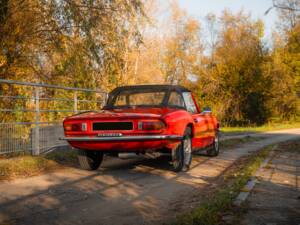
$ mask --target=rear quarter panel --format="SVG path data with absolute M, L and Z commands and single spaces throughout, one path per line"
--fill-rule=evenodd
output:
M 173 134 L 180 135 L 184 135 L 185 130 L 188 125 L 189 124 L 193 124 L 193 120 L 191 114 L 184 110 L 178 110 L 178 111 L 167 113 L 169 114 L 164 115 L 163 119 L 164 119 L 167 125 L 167 134 Z

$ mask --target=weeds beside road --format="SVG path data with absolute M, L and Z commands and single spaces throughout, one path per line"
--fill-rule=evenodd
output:
M 227 171 L 227 173 L 223 175 L 224 181 L 217 187 L 215 187 L 215 192 L 209 197 L 198 207 L 188 214 L 180 216 L 175 224 L 178 225 L 215 225 L 220 224 L 222 219 L 222 215 L 232 208 L 232 203 L 234 199 L 247 182 L 252 175 L 259 167 L 262 162 L 268 154 L 272 147 L 271 145 L 251 155 L 241 158 L 236 162 L 234 167 Z
M 262 126 L 246 127 L 221 127 L 221 132 L 225 135 L 232 135 L 248 133 L 259 133 L 269 131 L 281 130 L 286 129 L 296 128 L 300 127 L 300 122 L 298 121 L 294 121 L 296 122 L 288 122 L 276 123 L 272 123 L 266 124 Z
M 26 154 L 20 154 L 12 156 L 2 156 L 0 159 L 0 180 L 9 180 L 17 178 L 22 178 L 40 175 L 41 174 L 53 172 L 56 170 L 65 168 L 70 166 L 75 167 L 77 166 L 77 150 L 62 150 L 50 152 L 49 154 L 45 155 L 38 156 L 34 156 Z
M 245 185 L 258 169 L 263 161 L 270 154 L 270 150 L 280 152 L 298 152 L 300 155 L 300 139 L 296 139 L 298 140 L 285 142 L 280 144 L 274 149 L 272 145 L 262 149 L 249 156 L 241 158 L 236 162 L 236 166 L 227 172 L 224 176 L 224 182 L 220 186 L 216 187 L 218 191 L 208 198 L 200 205 L 190 213 L 180 216 L 175 224 L 178 225 L 207 225 L 230 224 L 239 224 L 241 214 L 245 211 L 245 207 L 241 209 L 237 209 L 233 204 L 234 200 Z M 229 221 L 223 221 L 226 216 L 231 220 Z M 268 218 L 266 219 L 272 220 L 272 218 Z
M 0 159 L 0 180 L 7 180 L 15 178 L 26 177 L 28 177 L 38 175 L 42 173 L 51 172 L 60 168 L 62 168 L 62 166 L 54 161 L 53 160 L 49 160 L 41 156 L 35 156 L 25 155 L 23 156 L 18 156 L 10 158 L 4 158 Z
M 299 182 L 300 174 L 300 140 L 296 141 L 280 144 L 273 153 L 271 159 L 268 164 L 258 171 L 256 178 L 258 181 L 248 198 L 238 209 L 234 209 L 234 212 L 239 212 L 233 224 L 253 225 L 262 224 L 277 224 L 300 225 L 300 186 Z

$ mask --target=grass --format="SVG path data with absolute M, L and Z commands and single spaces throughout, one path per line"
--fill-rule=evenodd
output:
M 46 155 L 42 156 L 32 156 L 28 154 L 18 154 L 3 156 L 0 159 L 0 180 L 10 180 L 16 178 L 21 178 L 34 176 L 54 171 L 62 168 L 66 165 L 68 166 L 72 166 L 77 164 L 77 152 L 70 150 L 63 150 L 59 151 L 54 151 Z
M 248 157 L 243 164 L 243 166 L 240 165 L 236 170 L 226 177 L 223 178 L 226 179 L 226 183 L 222 187 L 218 187 L 213 195 L 209 197 L 199 206 L 190 213 L 180 216 L 175 224 L 176 225 L 216 225 L 221 223 L 222 214 L 232 208 L 232 203 L 234 199 L 240 191 L 248 181 L 252 175 L 259 167 L 263 161 L 267 156 L 272 148 L 272 146 L 269 146 L 254 154 Z
M 0 180 L 7 180 L 12 179 L 18 177 L 28 177 L 40 174 L 45 172 L 49 172 L 57 169 L 61 167 L 61 165 L 60 165 L 54 161 L 50 160 L 47 159 L 41 156 L 35 156 L 23 155 L 25 156 L 21 156 L 6 158 L 7 159 L 3 158 L 0 160 Z
M 221 132 L 226 133 L 224 134 L 229 134 L 253 132 L 263 132 L 275 130 L 289 129 L 292 128 L 300 128 L 300 122 L 298 121 L 294 122 L 288 122 L 276 123 L 272 123 L 266 124 L 262 126 L 252 127 L 221 127 Z

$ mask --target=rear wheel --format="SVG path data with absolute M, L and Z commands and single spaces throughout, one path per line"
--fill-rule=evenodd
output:
M 85 150 L 78 150 L 78 160 L 81 168 L 87 170 L 94 170 L 98 169 L 103 159 L 103 153 L 99 151 Z
M 207 150 L 207 154 L 210 156 L 217 156 L 219 153 L 219 133 L 220 132 L 216 131 L 214 140 L 213 145 L 211 149 Z
M 189 128 L 187 128 L 185 132 L 184 138 L 180 144 L 172 151 L 172 157 L 173 169 L 175 172 L 179 172 L 183 170 L 186 171 L 189 169 L 192 159 L 192 146 L 191 133 L 191 129 Z

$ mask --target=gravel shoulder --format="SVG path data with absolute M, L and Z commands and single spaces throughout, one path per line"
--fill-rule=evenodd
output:
M 123 225 L 158 224 L 172 220 L 177 215 L 188 209 L 194 201 L 201 202 L 201 192 L 205 192 L 236 160 L 267 145 L 289 140 L 299 137 L 300 129 L 291 129 L 272 132 L 262 133 L 267 137 L 261 140 L 245 144 L 237 148 L 228 149 L 215 158 L 211 158 L 200 155 L 194 157 L 191 169 L 188 173 L 173 173 L 163 160 L 107 160 L 100 170 L 92 172 L 71 168 L 65 169 L 52 173 L 25 179 L 18 179 L 11 181 L 0 182 L 0 224 L 105 224 Z

